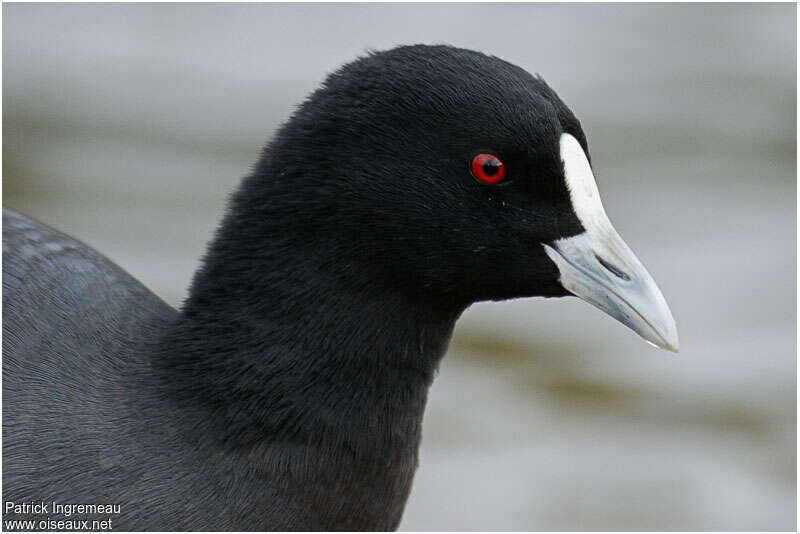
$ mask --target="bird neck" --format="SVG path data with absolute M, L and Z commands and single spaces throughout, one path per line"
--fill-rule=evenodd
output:
M 228 421 L 229 432 L 251 435 L 255 426 L 271 439 L 292 438 L 306 430 L 311 437 L 322 430 L 329 434 L 348 429 L 348 440 L 364 437 L 381 438 L 381 428 L 403 424 L 405 430 L 397 438 L 416 440 L 428 389 L 461 310 L 396 294 L 348 293 L 340 288 L 300 286 L 295 282 L 289 291 L 285 285 L 271 290 L 249 288 L 251 292 L 262 295 L 257 305 L 247 299 L 227 298 L 223 301 L 192 297 L 166 339 L 167 352 L 162 367 L 189 392 L 227 414 L 234 412 L 243 421 Z M 363 427 L 363 432 L 353 432 L 358 427 Z
M 463 306 L 372 286 L 359 275 L 341 276 L 349 269 L 319 269 L 308 260 L 315 255 L 298 247 L 295 254 L 272 255 L 261 250 L 260 258 L 281 258 L 259 266 L 260 277 L 254 275 L 244 254 L 217 261 L 213 245 L 204 267 L 195 278 L 190 296 L 181 314 L 164 339 L 156 366 L 170 391 L 191 408 L 205 434 L 231 450 L 246 451 L 246 458 L 258 458 L 266 478 L 279 479 L 289 470 L 293 479 L 283 483 L 292 488 L 318 488 L 299 491 L 303 506 L 312 507 L 327 499 L 324 488 L 353 493 L 352 502 L 369 500 L 364 491 L 385 492 L 385 503 L 392 502 L 397 514 L 375 509 L 375 518 L 399 520 L 417 462 L 423 414 L 429 388 Z M 345 527 L 352 526 L 327 517 L 324 524 Z M 365 523 L 362 528 L 392 527 L 383 523 Z

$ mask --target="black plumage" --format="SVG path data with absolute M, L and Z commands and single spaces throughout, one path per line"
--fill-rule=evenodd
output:
M 315 530 L 394 529 L 399 523 L 417 463 L 421 423 L 428 389 L 458 317 L 475 300 L 565 295 L 557 269 L 540 244 L 583 232 L 564 182 L 558 139 L 568 132 L 587 150 L 579 121 L 542 79 L 497 58 L 446 46 L 408 46 L 365 56 L 333 73 L 281 127 L 235 195 L 195 277 L 182 311 L 173 310 L 129 275 L 89 247 L 14 212 L 4 211 L 3 246 L 3 500 L 120 504 L 114 529 Z M 481 183 L 470 174 L 469 161 L 482 150 L 499 156 L 510 174 L 496 187 Z

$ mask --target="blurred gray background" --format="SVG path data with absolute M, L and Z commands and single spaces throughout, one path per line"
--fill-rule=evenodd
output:
M 606 209 L 616 226 L 659 283 L 678 322 L 682 349 L 679 355 L 653 350 L 621 325 L 578 299 L 533 299 L 475 305 L 464 314 L 429 398 L 419 469 L 401 528 L 407 530 L 606 530 L 795 530 L 796 520 L 796 26 L 794 5 L 431 4 L 427 5 L 3 5 L 3 202 L 98 248 L 173 305 L 178 305 L 227 199 L 274 130 L 327 73 L 371 48 L 382 49 L 405 43 L 447 43 L 491 53 L 544 76 L 584 123 Z

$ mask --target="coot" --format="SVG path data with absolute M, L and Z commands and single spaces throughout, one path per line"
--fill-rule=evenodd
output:
M 659 347 L 677 351 L 677 332 L 668 307 L 652 279 L 613 228 L 603 210 L 591 168 L 586 138 L 578 120 L 544 80 L 497 58 L 453 47 L 416 45 L 369 54 L 332 73 L 279 130 L 232 199 L 180 311 L 171 308 L 116 265 L 83 244 L 22 215 L 4 210 L 3 247 L 3 481 L 4 519 L 35 520 L 35 528 L 59 529 L 52 521 L 110 521 L 116 530 L 389 530 L 398 526 L 415 471 L 426 394 L 459 314 L 474 301 L 575 294 L 607 312 Z M 70 516 L 62 504 L 89 505 Z

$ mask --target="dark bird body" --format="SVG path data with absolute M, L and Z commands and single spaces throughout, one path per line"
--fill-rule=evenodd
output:
M 575 278 L 550 255 L 554 249 L 570 262 L 572 238 L 592 234 L 571 182 L 565 146 L 588 153 L 580 123 L 543 80 L 499 59 L 448 47 L 414 46 L 373 54 L 343 67 L 306 101 L 276 135 L 235 195 L 180 311 L 172 309 L 124 271 L 87 246 L 12 211 L 3 211 L 3 501 L 120 504 L 120 514 L 111 516 L 115 530 L 391 530 L 398 526 L 414 474 L 428 389 L 461 311 L 477 300 L 576 294 L 593 301 L 567 282 Z M 500 184 L 488 185 L 470 174 L 470 162 L 478 151 L 497 155 L 509 172 Z M 607 264 L 637 282 L 638 266 L 622 253 L 604 257 Z M 6 513 L 3 520 L 45 517 Z M 672 348 L 671 335 L 655 328 Z

